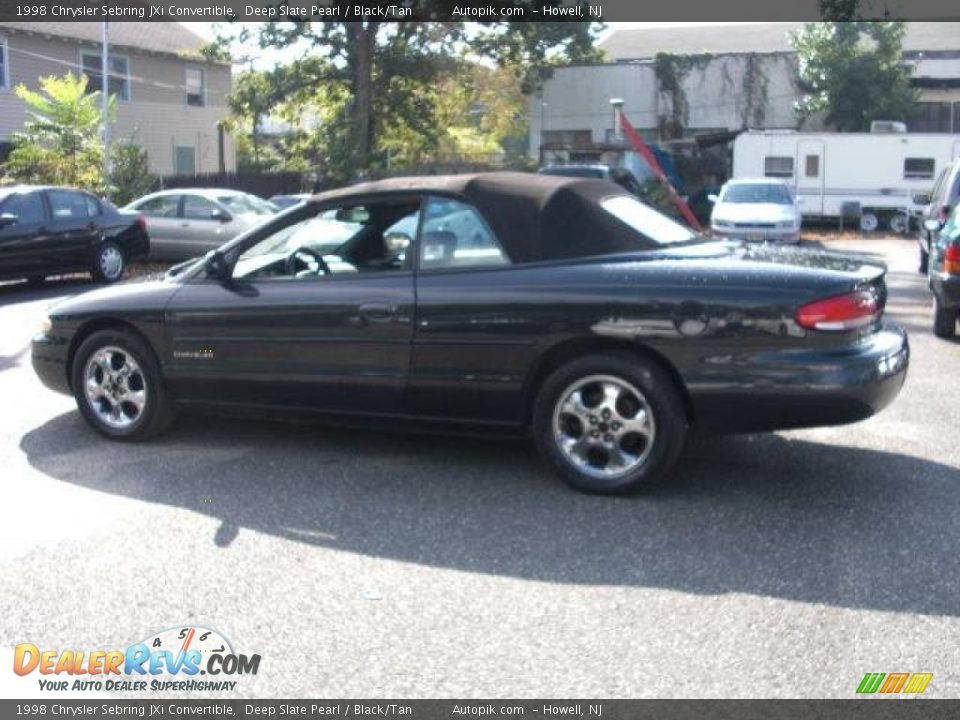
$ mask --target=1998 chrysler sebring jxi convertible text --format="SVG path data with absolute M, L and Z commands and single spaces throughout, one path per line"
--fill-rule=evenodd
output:
M 545 459 L 577 488 L 610 493 L 641 486 L 666 473 L 681 450 L 688 427 L 734 432 L 845 423 L 865 418 L 889 404 L 903 385 L 909 354 L 905 332 L 883 322 L 885 267 L 851 256 L 704 238 L 652 210 L 611 182 L 493 172 L 485 175 L 394 179 L 319 194 L 196 261 L 174 268 L 164 281 L 100 289 L 56 305 L 33 347 L 33 367 L 49 387 L 75 395 L 81 412 L 97 430 L 113 438 L 144 438 L 166 428 L 177 406 L 191 404 L 319 411 L 342 418 L 379 416 L 421 420 L 451 428 L 480 424 L 519 429 L 529 427 Z

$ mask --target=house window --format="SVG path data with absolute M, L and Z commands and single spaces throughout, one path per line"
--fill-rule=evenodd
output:
M 904 179 L 930 179 L 934 178 L 935 162 L 933 158 L 905 158 L 904 163 Z
M 807 155 L 805 158 L 805 176 L 808 178 L 815 178 L 819 177 L 819 162 L 820 158 L 819 155 Z
M 10 85 L 9 78 L 9 68 L 8 49 L 7 38 L 0 36 L 0 89 L 9 89 Z
M 108 90 L 110 95 L 115 95 L 122 101 L 129 101 L 131 96 L 130 88 L 129 62 L 127 57 L 110 54 L 108 60 L 109 75 L 108 80 Z M 83 74 L 88 78 L 88 86 L 87 91 L 91 93 L 102 90 L 102 58 L 100 52 L 83 52 L 81 57 Z
M 786 156 L 766 156 L 764 163 L 766 177 L 783 177 L 788 178 L 793 176 L 794 162 L 793 158 Z
M 586 130 L 546 130 L 542 132 L 542 144 L 546 146 L 557 147 L 563 147 L 584 148 L 590 146 L 592 139 L 592 132 L 588 129 Z
M 193 106 L 201 107 L 205 105 L 205 71 L 201 68 L 189 66 L 186 69 L 186 101 L 188 105 Z
M 193 175 L 196 173 L 195 164 L 195 149 L 191 146 L 178 146 L 175 148 L 174 161 L 174 170 L 175 174 L 188 175 Z

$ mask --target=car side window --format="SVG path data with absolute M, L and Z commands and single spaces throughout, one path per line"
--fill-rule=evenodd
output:
M 187 219 L 200 220 L 212 220 L 214 212 L 220 209 L 216 204 L 209 200 L 200 196 L 192 195 L 185 195 L 183 206 L 183 217 Z
M 52 213 L 55 220 L 67 220 L 88 217 L 88 207 L 85 194 L 79 192 L 67 190 L 48 190 L 48 197 L 50 201 Z
M 427 204 L 420 239 L 420 268 L 424 270 L 469 267 L 499 266 L 509 264 L 509 260 L 479 212 L 469 204 L 453 199 L 438 197 L 429 197 Z
M 142 202 L 134 207 L 137 211 L 149 217 L 166 218 L 176 218 L 178 210 L 181 195 L 163 195 Z
M 286 222 L 245 249 L 235 263 L 233 277 L 238 279 L 321 278 L 337 275 L 404 270 L 409 270 L 409 247 L 416 234 L 421 203 L 419 199 L 406 197 L 369 203 L 357 203 L 321 210 L 307 209 L 288 218 Z
M 93 217 L 99 216 L 101 213 L 101 207 L 99 202 L 95 197 L 88 195 L 84 196 L 87 207 L 87 212 L 88 216 Z
M 0 213 L 16 216 L 19 224 L 41 223 L 46 219 L 41 195 L 37 192 L 15 194 L 7 198 L 0 207 Z

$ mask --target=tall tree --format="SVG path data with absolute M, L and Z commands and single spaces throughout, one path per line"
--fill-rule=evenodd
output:
M 873 22 L 857 21 L 808 23 L 792 39 L 800 60 L 800 77 L 804 95 L 797 108 L 803 115 L 823 111 L 827 122 L 842 131 L 861 131 L 869 129 L 871 121 L 880 119 L 907 121 L 915 109 L 917 93 L 910 83 L 911 69 L 903 62 L 902 43 L 906 28 L 904 22 Z
M 259 32 L 260 47 L 290 51 L 295 57 L 272 72 L 269 96 L 270 104 L 281 104 L 293 98 L 302 98 L 320 89 L 337 103 L 332 117 L 326 112 L 326 127 L 317 127 L 312 134 L 337 143 L 325 149 L 335 175 L 352 175 L 387 162 L 382 137 L 386 131 L 396 138 L 398 127 L 421 138 L 428 146 L 436 143 L 445 130 L 432 123 L 437 97 L 436 90 L 442 80 L 456 73 L 462 57 L 486 58 L 511 68 L 527 92 L 536 88 L 552 65 L 567 60 L 581 61 L 599 57 L 593 43 L 596 23 L 473 23 L 469 33 L 462 22 L 361 22 L 339 23 L 298 21 L 264 23 Z M 529 4 L 529 0 L 514 0 L 513 4 Z

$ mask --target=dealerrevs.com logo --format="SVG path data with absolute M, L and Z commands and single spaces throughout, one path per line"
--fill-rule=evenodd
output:
M 46 650 L 29 643 L 18 644 L 15 649 L 13 670 L 17 675 L 28 676 L 37 672 L 40 690 L 52 691 L 85 690 L 131 692 L 154 691 L 233 691 L 237 684 L 236 676 L 257 674 L 261 658 L 259 654 L 247 655 L 234 652 L 231 643 L 219 633 L 208 628 L 188 626 L 166 629 L 124 649 Z
M 932 678 L 934 673 L 918 673 L 896 672 L 894 673 L 866 673 L 860 683 L 856 692 L 860 694 L 867 694 L 896 695 L 900 694 L 917 695 L 924 693 Z

